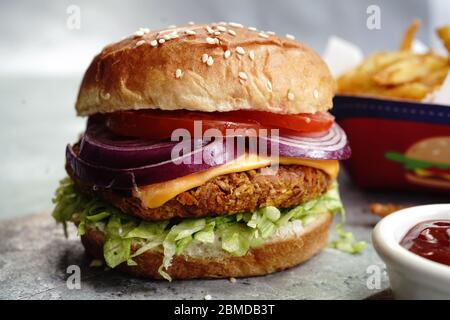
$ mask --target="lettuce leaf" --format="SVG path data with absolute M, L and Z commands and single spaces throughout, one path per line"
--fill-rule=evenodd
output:
M 163 244 L 164 254 L 163 261 L 163 265 L 166 270 L 170 267 L 173 256 L 181 254 L 183 250 L 192 240 L 192 235 L 199 231 L 203 230 L 206 224 L 205 219 L 202 218 L 198 219 L 186 219 L 179 223 L 172 226 L 165 237 Z
M 125 239 L 118 237 L 107 237 L 107 240 L 105 241 L 103 249 L 104 253 L 104 257 L 106 262 L 109 267 L 113 268 L 120 264 L 129 260 L 131 253 L 131 239 Z
M 153 240 L 158 238 L 164 233 L 169 221 L 167 221 L 155 222 L 142 221 L 138 226 L 134 228 L 126 234 L 125 238 L 139 238 L 147 240 Z
M 201 230 L 196 233 L 195 232 L 194 239 L 203 243 L 210 243 L 208 244 L 214 243 L 215 239 L 215 234 L 214 230 L 215 226 L 215 221 L 213 220 L 209 222 L 208 222 L 206 226 Z
M 240 213 L 236 215 L 189 219 L 154 222 L 144 221 L 125 215 L 118 209 L 99 199 L 85 196 L 79 193 L 75 188 L 70 178 L 62 179 L 53 200 L 56 205 L 52 215 L 56 221 L 65 225 L 68 220 L 78 224 L 78 233 L 83 236 L 87 227 L 100 230 L 105 234 L 104 257 L 108 266 L 113 268 L 120 264 L 125 262 L 129 265 L 136 265 L 133 258 L 149 250 L 157 250 L 163 253 L 163 262 L 159 270 L 160 274 L 165 278 L 170 280 L 167 270 L 171 265 L 174 256 L 183 254 L 184 250 L 191 244 L 199 243 L 212 244 L 219 241 L 222 249 L 232 255 L 237 256 L 243 256 L 253 247 L 263 244 L 265 239 L 270 238 L 280 227 L 293 220 L 300 220 L 304 226 L 314 221 L 317 216 L 325 212 L 341 213 L 342 223 L 345 219 L 345 213 L 338 192 L 337 184 L 333 185 L 329 191 L 320 197 L 295 207 L 281 210 L 272 206 L 261 208 L 253 212 Z M 343 251 L 353 253 L 359 252 L 363 248 L 364 244 L 355 241 L 352 234 L 344 231 L 339 223 L 336 230 L 340 238 L 332 242 L 331 246 Z

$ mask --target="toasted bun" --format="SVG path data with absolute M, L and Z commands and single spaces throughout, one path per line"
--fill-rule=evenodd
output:
M 248 109 L 280 113 L 313 113 L 331 108 L 335 85 L 334 81 L 326 65 L 314 51 L 296 41 L 286 38 L 254 31 L 232 24 L 190 25 L 151 32 L 139 31 L 138 34 L 107 46 L 94 59 L 86 72 L 80 88 L 76 108 L 79 115 L 87 115 L 125 110 L 152 109 L 174 110 L 183 109 L 208 112 Z M 206 63 L 201 60 L 205 54 L 214 59 Z M 232 53 L 227 59 L 223 56 L 228 49 Z M 163 38 L 164 43 L 154 43 Z M 177 68 L 181 73 L 177 78 Z
M 332 219 L 332 215 L 327 213 L 318 217 L 318 219 L 303 229 L 295 231 L 295 224 L 289 222 L 288 229 L 272 238 L 266 244 L 250 250 L 245 256 L 235 257 L 225 253 L 219 255 L 215 252 L 204 250 L 191 255 L 184 254 L 173 258 L 172 264 L 168 272 L 173 279 L 214 278 L 243 277 L 265 275 L 291 267 L 306 261 L 319 251 L 325 246 Z M 162 253 L 155 251 L 148 251 L 134 258 L 138 266 L 129 266 L 124 263 L 118 266 L 119 269 L 138 277 L 153 278 L 157 279 L 161 278 L 158 269 L 162 262 Z M 102 233 L 93 229 L 88 229 L 85 235 L 81 237 L 83 245 L 88 253 L 96 259 L 103 259 L 103 247 L 104 237 Z
M 413 173 L 406 173 L 406 179 L 410 182 L 416 185 L 417 185 L 430 188 L 444 190 L 450 190 L 450 180 L 447 180 L 434 177 L 426 177 L 419 176 Z
M 409 158 L 429 162 L 446 164 L 450 164 L 450 136 L 438 136 L 440 137 L 435 137 L 421 140 L 413 145 L 405 152 L 405 156 Z

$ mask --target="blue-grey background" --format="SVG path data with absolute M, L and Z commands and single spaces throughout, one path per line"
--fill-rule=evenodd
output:
M 418 37 L 427 44 L 438 47 L 438 42 L 433 31 L 434 27 L 450 22 L 450 1 L 444 0 L 370 0 L 301 0 L 268 1 L 260 0 L 176 0 L 154 1 L 147 0 L 109 1 L 67 0 L 59 1 L 10 1 L 0 0 L 0 182 L 0 218 L 29 214 L 51 208 L 50 198 L 59 178 L 64 177 L 64 146 L 75 139 L 83 129 L 85 119 L 76 118 L 73 108 L 80 79 L 91 58 L 105 45 L 135 31 L 139 27 L 157 28 L 186 22 L 235 21 L 264 30 L 270 30 L 282 34 L 291 33 L 321 53 L 330 35 L 336 35 L 360 45 L 365 53 L 381 49 L 395 49 L 398 45 L 404 28 L 417 16 L 424 23 Z M 381 9 L 381 30 L 371 30 L 366 27 L 368 5 L 378 5 Z M 81 14 L 80 29 L 71 30 L 67 26 L 69 5 L 79 6 Z

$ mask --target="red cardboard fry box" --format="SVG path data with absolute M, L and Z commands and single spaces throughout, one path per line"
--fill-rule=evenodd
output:
M 334 100 L 334 106 L 332 110 L 337 122 L 342 126 L 346 133 L 352 150 L 352 157 L 343 163 L 354 182 L 360 187 L 405 190 L 438 191 L 450 193 L 450 106 L 383 99 L 337 95 Z

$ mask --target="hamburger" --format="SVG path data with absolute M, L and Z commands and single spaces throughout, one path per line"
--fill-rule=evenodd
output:
M 402 163 L 406 171 L 406 180 L 415 185 L 437 189 L 446 190 L 450 190 L 450 136 L 438 136 L 421 140 L 415 143 L 408 148 L 404 155 L 397 153 L 389 153 L 389 159 Z
M 87 253 L 95 259 L 105 261 L 107 265 L 140 277 L 174 279 L 241 277 L 264 275 L 300 264 L 319 252 L 325 246 L 333 214 L 342 210 L 336 183 L 340 159 L 348 158 L 350 153 L 345 134 L 327 111 L 331 108 L 335 83 L 326 65 L 316 53 L 290 36 L 281 37 L 236 23 L 213 23 L 208 25 L 188 25 L 154 31 L 142 28 L 129 37 L 105 47 L 93 60 L 83 78 L 76 103 L 77 115 L 88 117 L 86 129 L 78 141 L 66 148 L 66 169 L 68 176 L 61 181 L 55 195 L 53 216 L 58 222 L 75 224 Z M 251 147 L 251 141 L 260 143 L 257 149 Z

